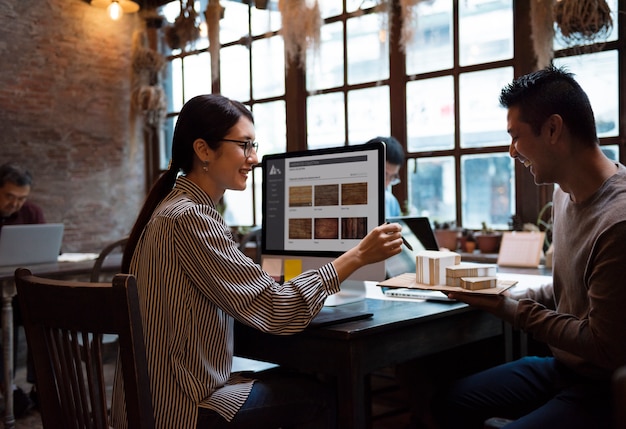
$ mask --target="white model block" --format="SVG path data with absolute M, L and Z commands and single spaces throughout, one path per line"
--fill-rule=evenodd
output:
M 495 288 L 497 285 L 497 277 L 462 277 L 460 287 L 469 290 L 478 290 L 482 289 Z
M 416 283 L 430 285 L 444 285 L 446 278 L 446 268 L 460 263 L 461 257 L 458 253 L 447 251 L 426 251 L 416 253 Z
M 465 262 L 461 262 L 460 264 L 449 267 L 446 268 L 446 285 L 457 287 L 461 287 L 461 277 L 487 277 L 496 276 L 497 272 L 497 265 L 493 264 L 489 264 Z

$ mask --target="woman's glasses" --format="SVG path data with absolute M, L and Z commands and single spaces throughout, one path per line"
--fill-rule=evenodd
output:
M 247 159 L 251 154 L 251 150 L 254 149 L 255 153 L 257 152 L 258 148 L 258 142 L 250 141 L 251 140 L 246 141 L 242 140 L 226 139 L 222 139 L 222 141 L 229 142 L 237 143 L 243 150 L 244 151 L 244 155 Z

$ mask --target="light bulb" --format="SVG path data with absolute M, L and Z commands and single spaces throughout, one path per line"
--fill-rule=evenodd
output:
M 122 8 L 117 0 L 113 0 L 109 6 L 107 7 L 107 11 L 111 19 L 115 20 L 119 20 L 123 14 L 123 12 Z

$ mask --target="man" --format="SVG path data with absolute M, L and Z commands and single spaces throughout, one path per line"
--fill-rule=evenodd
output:
M 458 381 L 443 397 L 435 401 L 435 414 L 444 427 L 482 428 L 483 421 L 494 416 L 514 419 L 509 428 L 591 428 L 610 427 L 611 409 L 610 379 L 614 370 L 626 363 L 626 340 L 624 336 L 626 295 L 624 280 L 626 229 L 626 167 L 608 159 L 599 148 L 593 112 L 588 98 L 571 73 L 552 67 L 520 77 L 501 91 L 500 103 L 508 109 L 507 122 L 511 139 L 510 154 L 529 168 L 537 184 L 558 184 L 553 197 L 554 240 L 553 283 L 539 289 L 488 297 L 451 292 L 451 297 L 492 313 L 546 343 L 551 349 L 551 357 L 528 357 L 490 369 Z
M 32 182 L 32 176 L 29 171 L 16 164 L 7 163 L 0 166 L 0 230 L 5 225 L 32 224 L 45 223 L 45 219 L 41 208 L 27 200 L 31 190 Z M 34 384 L 29 397 L 21 388 L 14 386 L 14 413 L 17 418 L 33 407 L 36 397 L 36 392 Z M 19 306 L 15 297 L 13 301 L 14 313 L 14 342 L 18 344 L 18 325 L 21 321 Z M 34 383 L 34 372 L 29 354 L 28 361 L 27 381 Z M 0 378 L 4 373 L 3 365 L 4 361 L 0 358 Z
M 397 217 L 402 215 L 401 207 L 398 201 L 391 191 L 391 187 L 401 182 L 400 181 L 399 172 L 404 163 L 405 157 L 403 148 L 396 138 L 391 137 L 377 137 L 368 141 L 367 143 L 383 142 L 386 146 L 385 190 L 385 215 L 387 218 L 392 217 Z
M 30 172 L 15 164 L 7 163 L 0 166 L 0 219 L 1 225 L 33 224 L 46 223 L 41 208 L 27 200 L 30 193 L 32 182 L 32 177 Z

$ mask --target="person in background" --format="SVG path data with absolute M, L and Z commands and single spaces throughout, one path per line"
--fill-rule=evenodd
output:
M 28 170 L 15 163 L 6 163 L 0 166 L 0 230 L 5 225 L 36 224 L 45 223 L 44 213 L 41 208 L 28 200 L 31 191 L 32 181 L 32 175 Z M 27 352 L 27 382 L 34 383 L 29 396 L 19 387 L 14 385 L 14 414 L 18 418 L 23 415 L 37 403 L 37 397 L 33 365 L 31 355 Z M 19 305 L 16 296 L 13 300 L 14 330 L 14 361 L 17 361 L 17 350 L 19 327 L 21 320 Z M 4 373 L 4 360 L 0 358 L 0 378 Z
M 216 207 L 226 190 L 244 190 L 253 165 L 258 163 L 252 113 L 242 104 L 219 95 L 201 95 L 190 99 L 181 109 L 174 131 L 170 166 L 153 186 L 131 232 L 122 261 L 122 271 L 134 274 L 137 279 L 156 423 L 158 427 L 183 428 L 333 428 L 336 424 L 334 391 L 312 377 L 287 372 L 282 369 L 257 372 L 251 378 L 239 373 L 231 374 L 233 355 L 233 325 L 235 320 L 264 332 L 285 335 L 302 331 L 323 307 L 326 298 L 340 290 L 340 283 L 358 268 L 393 256 L 401 251 L 401 226 L 395 223 L 376 226 L 353 248 L 319 269 L 305 272 L 282 285 L 241 252 L 228 227 Z M 125 427 L 124 399 L 119 370 L 115 377 L 112 410 L 114 428 Z
M 626 344 L 624 333 L 626 322 L 626 288 L 624 282 L 626 227 L 626 167 L 605 157 L 599 146 L 593 112 L 588 97 L 572 75 L 564 69 L 551 66 L 518 78 L 501 90 L 500 104 L 507 108 L 507 129 L 511 137 L 510 154 L 528 168 L 537 184 L 557 184 L 553 197 L 553 282 L 540 288 L 494 296 L 451 293 L 451 297 L 492 313 L 548 345 L 551 351 L 550 357 L 527 357 L 492 368 L 460 380 L 442 397 L 435 401 L 435 414 L 444 428 L 482 428 L 484 420 L 490 417 L 515 419 L 506 428 L 611 428 L 611 378 L 614 371 L 626 363 Z
M 396 197 L 392 192 L 391 187 L 400 183 L 400 179 L 399 172 L 404 163 L 405 159 L 404 149 L 397 139 L 391 136 L 389 137 L 377 137 L 368 141 L 367 143 L 384 142 L 386 146 L 385 192 L 385 216 L 388 218 L 401 216 L 402 212 L 401 207 Z

